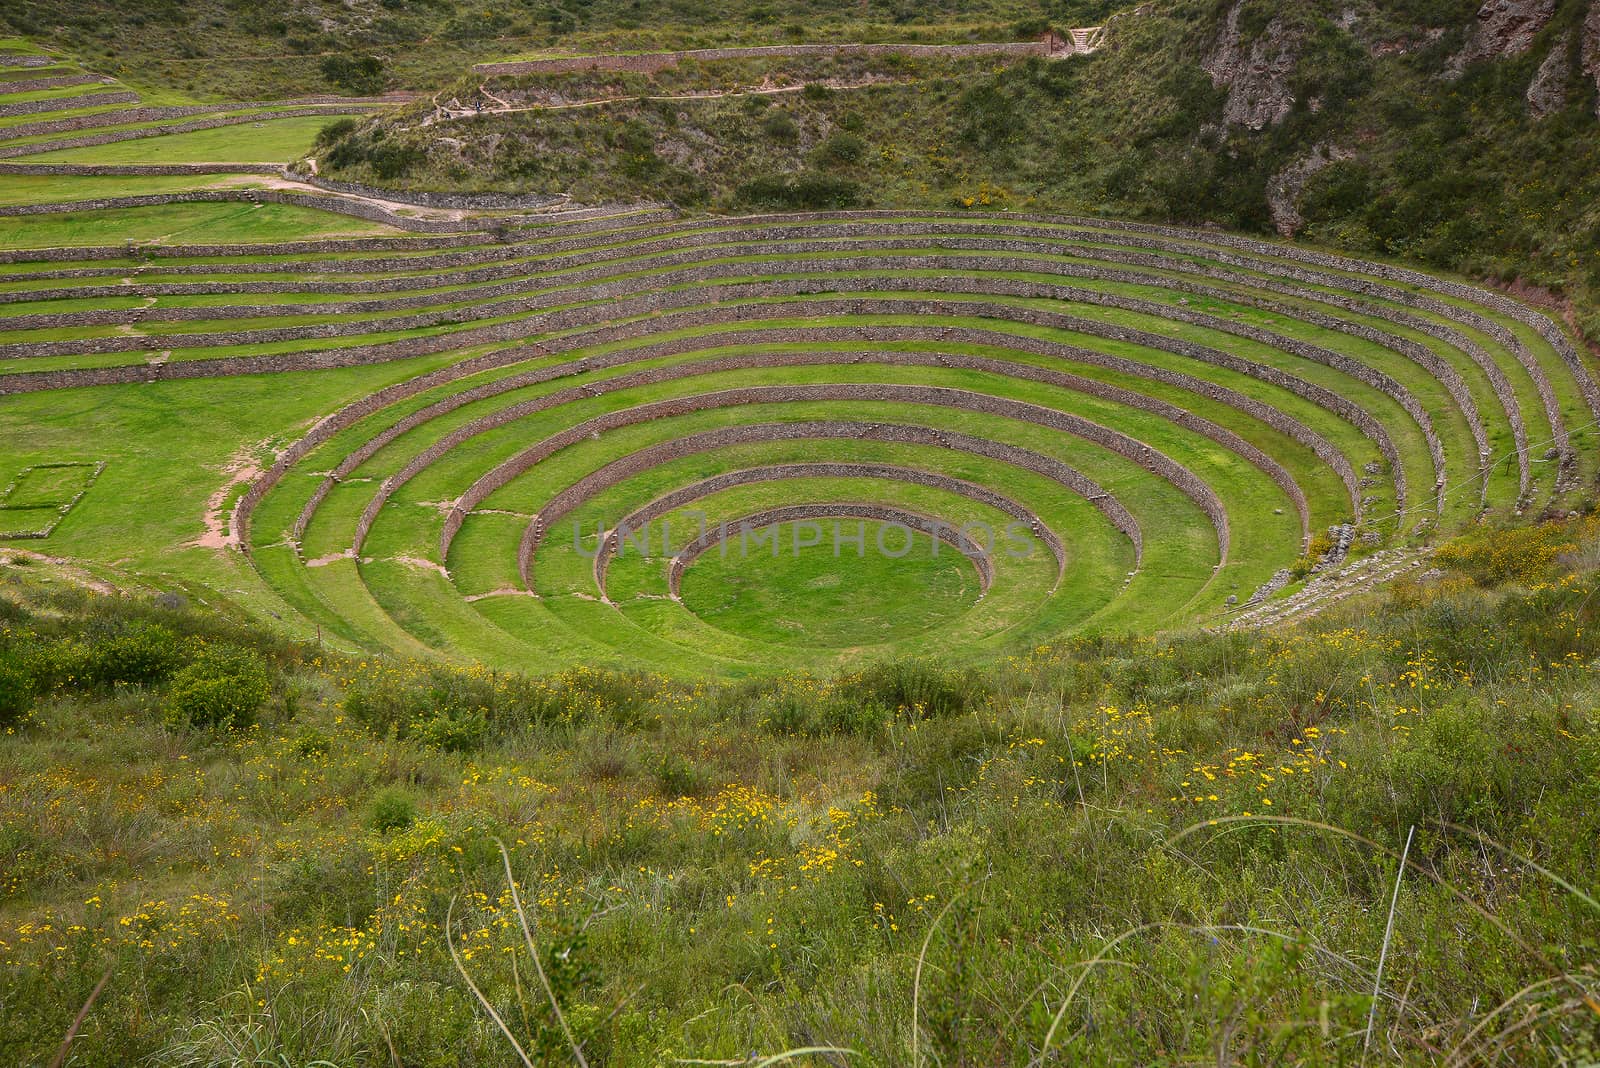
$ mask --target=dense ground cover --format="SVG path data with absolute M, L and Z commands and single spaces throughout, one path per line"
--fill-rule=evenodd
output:
M 1587 521 L 1477 534 L 1440 552 L 1450 571 L 1299 631 L 1069 641 L 977 673 L 906 661 L 840 677 L 715 686 L 582 670 L 540 679 L 395 661 L 349 660 L 162 597 L 92 595 L 49 564 L 10 556 L 0 578 L 0 669 L 7 682 L 0 980 L 8 1061 L 47 1058 L 102 975 L 108 974 L 73 1047 L 84 1063 L 152 1057 L 162 1063 L 506 1063 L 516 1055 L 475 1001 L 468 976 L 533 1058 L 572 1057 L 522 935 L 519 902 L 561 1017 L 591 1063 L 646 1064 L 836 1045 L 846 1063 L 1149 1063 L 1171 1058 L 1336 1065 L 1368 1055 L 1392 1063 L 1574 1063 L 1593 1056 L 1600 1025 L 1591 955 L 1600 929 L 1591 858 L 1600 764 L 1593 675 L 1596 529 Z M 219 706 L 208 679 L 247 699 Z

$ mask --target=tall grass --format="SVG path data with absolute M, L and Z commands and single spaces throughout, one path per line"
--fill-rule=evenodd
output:
M 30 679 L 29 706 L 0 738 L 0 1061 L 44 1064 L 70 1032 L 70 1063 L 430 1065 L 527 1063 L 1192 1064 L 1414 1064 L 1583 1064 L 1600 1050 L 1600 918 L 1592 846 L 1600 836 L 1600 643 L 1587 531 L 1574 525 L 1542 571 L 1508 586 L 1448 575 L 1290 632 L 1075 639 L 972 674 L 925 662 L 876 666 L 846 677 L 719 684 L 585 672 L 543 678 L 323 656 L 202 611 L 56 592 L 47 574 L 4 573 L 0 658 Z M 183 666 L 222 647 L 249 651 L 266 671 L 269 693 L 254 724 L 199 726 L 166 714 Z M 461 745 L 423 725 L 481 714 L 483 728 Z

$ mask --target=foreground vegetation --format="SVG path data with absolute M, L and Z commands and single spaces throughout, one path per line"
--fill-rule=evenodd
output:
M 70 572 L 14 552 L 0 576 L 0 857 L 0 1059 L 29 1064 L 49 1059 L 103 978 L 72 1045 L 73 1063 L 508 1064 L 515 1051 L 474 998 L 471 980 L 530 1059 L 637 1065 L 834 1046 L 818 1063 L 1357 1063 L 1588 1063 L 1600 1048 L 1593 843 L 1600 832 L 1600 723 L 1595 719 L 1600 523 L 1583 521 L 1476 533 L 1439 551 L 1440 570 L 1350 614 L 1287 633 L 1081 638 L 978 673 L 904 661 L 841 677 L 710 686 L 581 670 L 545 678 L 336 657 L 186 605 L 173 595 L 106 597 L 69 584 Z

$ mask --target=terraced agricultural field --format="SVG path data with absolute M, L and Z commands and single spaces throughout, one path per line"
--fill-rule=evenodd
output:
M 1212 232 L 1050 216 L 874 212 L 692 219 L 649 208 L 540 215 L 462 211 L 387 216 L 435 234 L 290 239 L 296 219 L 375 226 L 299 206 L 186 203 L 185 193 L 152 193 L 177 203 L 108 212 L 123 222 L 161 211 L 289 212 L 257 235 L 154 230 L 152 242 L 94 244 L 82 213 L 27 216 L 0 263 L 0 416 L 9 467 L 57 459 L 106 461 L 105 474 L 52 535 L 51 549 L 189 582 L 342 645 L 529 667 L 600 664 L 722 675 L 821 667 L 910 652 L 987 660 L 1067 633 L 1145 631 L 1197 621 L 1219 626 L 1348 553 L 1395 554 L 1481 515 L 1561 511 L 1595 475 L 1600 397 L 1586 355 L 1545 315 L 1491 291 L 1405 269 Z
M 139 90 L 16 38 L 0 38 L 0 159 L 94 164 L 141 163 L 289 163 L 308 152 L 319 128 L 338 116 L 364 114 L 405 99 L 320 97 L 258 102 L 202 102 L 165 89 Z

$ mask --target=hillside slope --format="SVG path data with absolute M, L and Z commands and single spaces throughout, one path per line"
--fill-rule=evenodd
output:
M 1574 304 L 1573 319 L 1591 339 L 1600 332 L 1600 155 L 1600 1 L 1521 0 L 1484 5 L 1414 0 L 1407 4 L 1162 0 L 1117 19 L 1107 46 L 1094 56 L 972 69 L 929 61 L 898 72 L 818 70 L 811 74 L 707 63 L 698 73 L 702 91 L 810 81 L 807 91 L 663 100 L 694 88 L 684 74 L 558 88 L 535 79 L 464 77 L 438 95 L 470 102 L 510 96 L 554 102 L 621 96 L 609 106 L 523 111 L 433 123 L 431 102 L 346 132 L 323 156 L 340 175 L 400 184 L 567 192 L 581 200 L 646 196 L 704 208 L 872 205 L 1071 210 L 1290 233 L 1359 253 L 1388 256 L 1557 291 Z M 829 92 L 830 82 L 870 85 Z
M 1069 641 L 980 674 L 902 662 L 843 677 L 711 686 L 581 669 L 543 678 L 404 662 L 347 659 L 256 633 L 167 595 L 94 596 L 42 558 L 0 556 L 0 1006 L 0 1059 L 45 1064 L 88 1001 L 72 1064 L 508 1065 L 514 1053 L 473 998 L 480 990 L 536 1064 L 572 1064 L 571 1041 L 596 1065 L 747 1064 L 794 1047 L 844 1047 L 850 1064 L 1357 1064 L 1474 1065 L 1591 1064 L 1600 1041 L 1593 844 L 1600 831 L 1600 733 L 1595 700 L 1597 528 L 1592 520 L 1476 536 L 1439 554 L 1454 569 L 1299 632 Z

